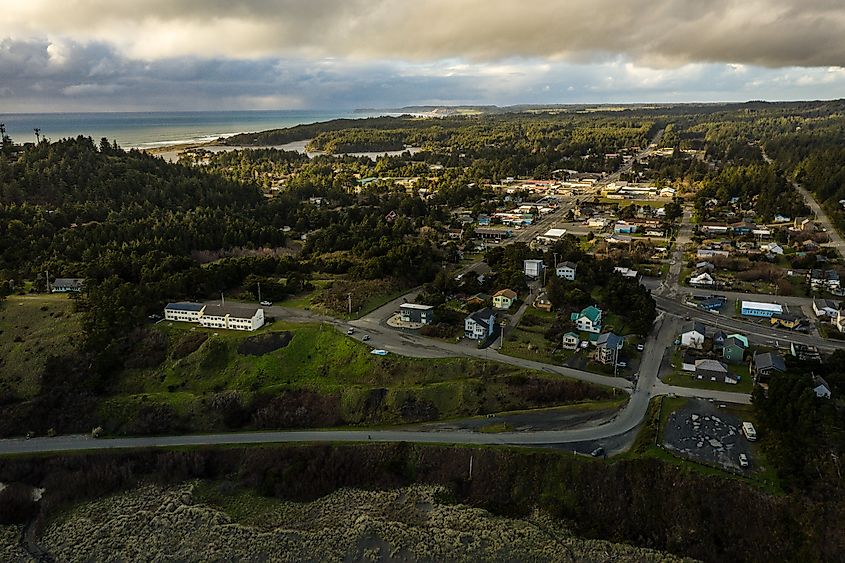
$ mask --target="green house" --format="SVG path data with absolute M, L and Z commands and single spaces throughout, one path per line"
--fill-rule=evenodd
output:
M 747 349 L 746 343 L 732 335 L 726 340 L 722 350 L 722 357 L 727 361 L 733 363 L 740 363 L 744 361 L 744 355 Z

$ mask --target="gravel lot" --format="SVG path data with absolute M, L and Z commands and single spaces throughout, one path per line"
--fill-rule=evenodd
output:
M 690 399 L 686 405 L 669 416 L 664 432 L 664 446 L 668 449 L 676 451 L 687 457 L 709 464 L 715 464 L 730 470 L 741 470 L 739 463 L 739 456 L 742 452 L 747 455 L 751 466 L 742 471 L 753 469 L 754 463 L 748 442 L 741 433 L 742 420 L 718 407 L 718 403 L 711 403 L 705 400 Z

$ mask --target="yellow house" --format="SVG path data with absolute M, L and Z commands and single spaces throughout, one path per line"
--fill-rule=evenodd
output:
M 510 308 L 517 296 L 515 291 L 508 289 L 504 289 L 495 293 L 493 297 L 493 304 L 496 309 L 505 310 Z

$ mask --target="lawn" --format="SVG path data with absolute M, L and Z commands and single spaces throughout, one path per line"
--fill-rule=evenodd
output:
M 564 365 L 566 361 L 574 355 L 576 351 L 560 349 L 559 345 L 546 339 L 544 335 L 546 330 L 552 323 L 555 317 L 555 313 L 529 308 L 525 313 L 520 324 L 513 329 L 504 340 L 501 350 L 502 354 L 557 365 Z
M 73 313 L 73 301 L 65 295 L 38 294 L 23 296 L 11 296 L 0 303 L 0 393 L 8 391 L 21 398 L 31 398 L 40 391 L 40 377 L 50 355 L 58 356 L 73 352 L 82 336 L 79 315 Z
M 733 364 L 724 362 L 730 373 L 740 376 L 740 380 L 737 384 L 733 384 L 714 382 L 695 379 L 692 375 L 692 372 L 683 371 L 681 367 L 681 352 L 678 348 L 673 354 L 673 365 L 676 366 L 671 373 L 665 375 L 661 378 L 666 384 L 689 388 L 713 390 L 733 392 L 750 394 L 753 389 L 753 379 L 749 374 L 749 366 L 746 364 Z

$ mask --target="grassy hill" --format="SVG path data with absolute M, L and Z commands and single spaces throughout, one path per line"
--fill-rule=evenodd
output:
M 114 432 L 150 432 L 171 430 L 156 426 L 140 427 L 138 422 L 151 418 L 168 419 L 179 428 L 199 431 L 227 427 L 282 427 L 404 423 L 612 398 L 612 390 L 552 375 L 495 363 L 464 358 L 415 359 L 394 355 L 383 357 L 371 355 L 369 347 L 326 326 L 276 323 L 253 334 L 206 330 L 190 325 L 162 323 L 151 329 L 149 337 L 138 346 L 149 356 L 164 358 L 157 365 L 129 368 L 114 382 L 110 397 L 102 403 L 99 414 L 107 430 Z M 260 349 L 263 341 L 266 353 L 251 356 L 243 351 L 246 342 Z M 274 338 L 285 341 L 284 347 L 265 344 Z M 130 364 L 138 360 L 130 356 Z
M 0 395 L 8 394 L 25 400 L 37 395 L 40 389 L 40 378 L 49 355 L 56 356 L 74 351 L 81 337 L 79 316 L 73 313 L 73 302 L 65 295 L 33 295 L 29 296 L 12 296 L 0 303 Z

